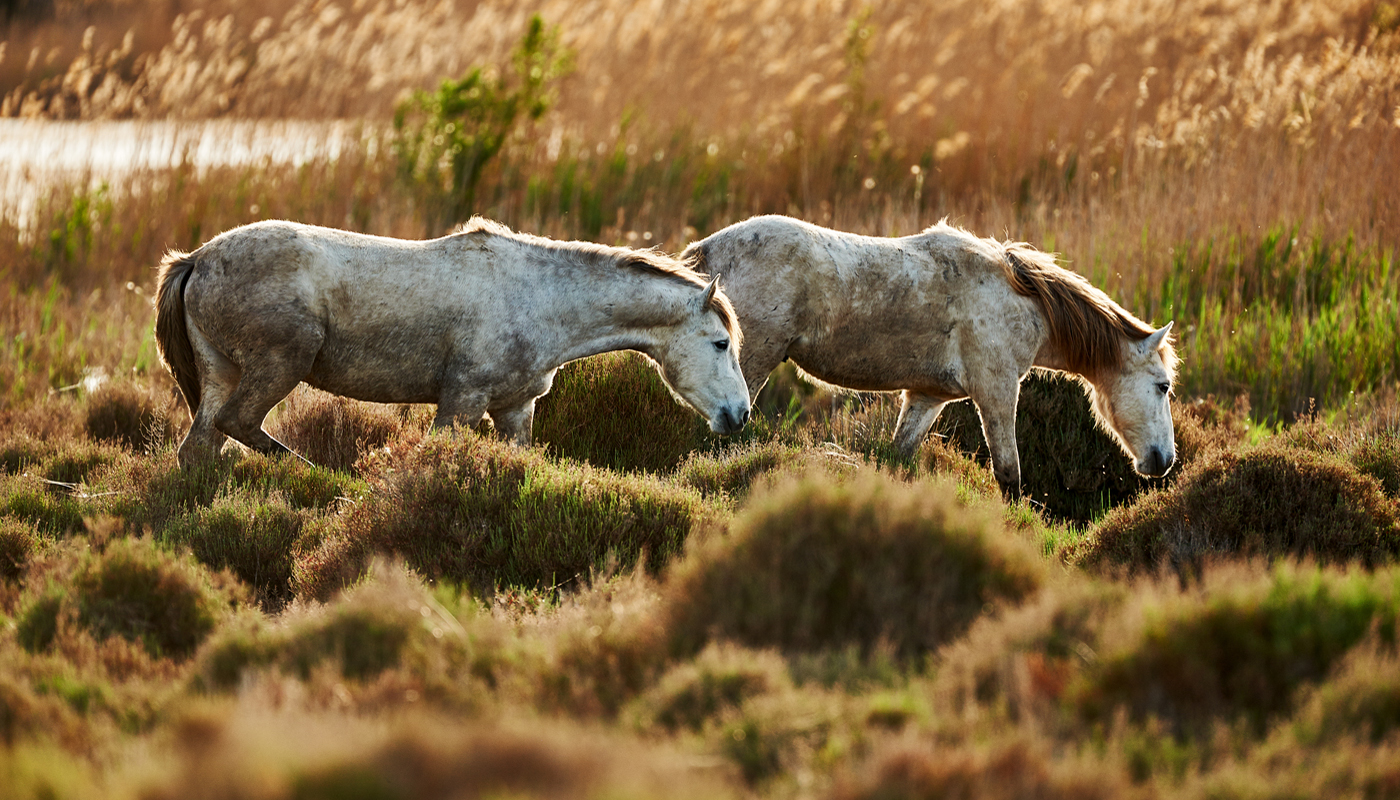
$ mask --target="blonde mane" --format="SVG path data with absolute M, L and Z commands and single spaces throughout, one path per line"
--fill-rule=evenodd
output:
M 449 235 L 491 234 L 561 250 L 595 255 L 619 268 L 637 270 L 656 276 L 677 280 L 703 288 L 708 284 L 708 278 L 687 264 L 655 249 L 632 249 L 579 241 L 558 241 L 530 234 L 515 232 L 501 223 L 478 216 L 474 216 L 453 229 Z M 734 345 L 738 347 L 742 340 L 742 334 L 733 305 L 722 289 L 717 289 L 706 307 L 719 316 Z
M 1050 339 L 1065 360 L 1067 369 L 1093 379 L 1122 368 L 1124 356 L 1122 349 L 1123 338 L 1139 342 L 1154 333 L 1154 329 L 1123 308 L 1080 275 L 1057 264 L 1053 255 L 1037 250 L 1026 243 L 1010 242 L 1002 245 L 1004 256 L 1002 267 L 1013 291 L 1036 300 L 1046 318 Z M 1164 340 L 1159 350 L 1168 373 L 1174 377 L 1178 360 L 1169 338 Z

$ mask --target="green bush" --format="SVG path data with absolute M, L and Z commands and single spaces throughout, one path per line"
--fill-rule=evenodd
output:
M 1100 428 L 1092 413 L 1083 386 L 1078 381 L 1051 373 L 1034 373 L 1021 383 L 1016 425 L 1023 494 L 1044 505 L 1048 513 L 1059 519 L 1087 523 L 1114 505 L 1121 504 L 1141 492 L 1146 481 L 1136 474 L 1132 463 L 1111 435 Z M 989 458 L 977 410 L 969 401 L 946 406 L 931 435 L 947 435 L 950 444 L 984 463 Z
M 1210 592 L 1185 594 L 1144 614 L 1141 628 L 1115 649 L 1105 653 L 1066 689 L 1065 697 L 1083 718 L 1106 724 L 1122 709 L 1134 720 L 1159 719 L 1179 735 L 1207 736 L 1217 721 L 1244 721 L 1257 736 L 1271 720 L 1290 710 L 1298 688 L 1325 677 L 1333 666 L 1375 627 L 1394 640 L 1400 572 L 1393 569 L 1368 575 L 1282 566 L 1264 578 L 1213 586 Z
M 173 556 L 140 539 L 122 539 L 112 542 L 104 552 L 84 555 L 72 575 L 60 583 L 55 583 L 29 604 L 20 616 L 21 640 L 30 651 L 46 649 L 68 619 L 100 641 L 114 635 L 141 644 L 152 657 L 186 658 L 243 597 L 237 592 L 215 584 L 211 577 L 189 558 Z
M 641 470 L 655 472 L 672 470 L 689 453 L 703 445 L 708 424 L 695 412 L 675 399 L 647 357 L 630 351 L 604 354 L 566 364 L 557 372 L 552 391 L 538 401 L 533 431 L 535 443 L 548 446 L 555 455 L 621 471 Z
M 801 448 L 775 441 L 752 441 L 709 452 L 691 453 L 676 470 L 675 481 L 696 489 L 708 496 L 724 496 L 740 498 L 747 494 L 754 482 L 766 474 L 788 467 L 794 467 L 802 463 L 804 457 Z
M 1239 453 L 1218 450 L 1185 469 L 1172 487 L 1145 495 L 1137 504 L 1112 510 L 1084 539 L 1070 546 L 1064 555 L 1083 566 L 1126 566 L 1130 569 L 1154 569 L 1164 562 L 1191 563 L 1205 554 L 1311 557 L 1326 563 L 1358 562 L 1373 565 L 1389 562 L 1400 552 L 1400 508 L 1382 493 L 1375 480 L 1363 476 L 1339 456 L 1270 443 Z
M 66 492 L 50 489 L 31 479 L 20 478 L 11 480 L 0 479 L 0 518 L 9 518 L 32 523 L 45 533 L 60 536 L 84 530 L 84 509 L 77 499 Z
M 1400 433 L 1393 431 L 1384 431 L 1375 436 L 1365 438 L 1350 451 L 1348 458 L 1361 474 L 1370 476 L 1379 481 L 1385 494 L 1393 500 L 1400 500 Z
M 1395 642 L 1372 641 L 1369 646 L 1360 646 L 1351 651 L 1325 682 L 1308 690 L 1298 702 L 1299 711 L 1290 722 L 1282 727 L 1284 732 L 1305 746 L 1314 747 L 1348 739 L 1356 739 L 1378 744 L 1400 728 L 1400 658 L 1394 650 Z
M 468 583 L 487 593 L 497 586 L 550 587 L 572 584 L 612 561 L 625 568 L 642 560 L 655 573 L 678 551 L 703 508 L 699 495 L 654 478 L 619 474 L 569 462 L 554 463 L 538 450 L 524 449 L 492 438 L 463 433 L 443 433 L 415 449 L 401 448 L 380 467 L 380 484 L 344 517 L 343 531 L 303 558 L 298 577 L 301 593 L 323 598 L 359 576 L 375 552 L 399 554 L 421 575 Z
M 1017 438 L 1024 495 L 1044 504 L 1046 512 L 1056 519 L 1080 523 L 1092 522 L 1111 508 L 1130 503 L 1147 490 L 1171 485 L 1186 467 L 1205 454 L 1235 446 L 1243 440 L 1249 408 L 1247 398 L 1240 398 L 1227 408 L 1212 397 L 1192 403 L 1175 403 L 1172 409 L 1178 461 L 1166 478 L 1150 479 L 1137 475 L 1131 460 L 1112 437 L 1098 425 L 1080 382 L 1057 374 L 1035 372 L 1022 382 L 1017 415 Z M 968 401 L 947 406 L 930 435 L 945 435 L 950 446 L 985 464 L 989 457 L 976 408 Z
M 364 489 L 364 483 L 353 476 L 310 464 L 291 456 L 273 457 L 249 453 L 230 459 L 207 459 L 185 470 L 177 465 L 173 454 L 132 461 L 130 465 L 108 476 L 106 488 L 118 492 L 110 511 L 137 529 L 146 528 L 159 532 L 172 519 L 212 505 L 221 494 L 231 496 L 243 493 L 264 497 L 276 493 L 293 509 L 325 510 L 346 498 L 357 497 Z
M 778 654 L 768 651 L 756 651 L 727 644 L 711 644 L 690 661 L 675 666 L 659 679 L 641 700 L 644 721 L 656 723 L 670 731 L 685 729 L 699 732 L 707 722 L 717 719 L 722 711 L 739 707 L 750 698 L 791 688 L 792 684 L 785 661 Z
M 0 474 L 17 474 L 25 472 L 33 465 L 40 463 L 45 457 L 55 449 L 55 445 L 22 431 L 15 431 L 4 436 L 0 441 Z
M 507 142 L 522 114 L 530 120 L 538 120 L 554 101 L 553 83 L 571 70 L 570 55 L 559 43 L 558 29 L 547 27 L 537 14 L 530 19 L 526 33 L 512 53 L 512 70 L 489 71 L 475 66 L 458 80 L 444 79 L 433 94 L 419 90 L 396 108 L 393 123 L 395 135 L 391 144 L 402 179 L 422 192 L 433 229 L 444 227 L 441 222 L 461 221 L 476 210 L 475 193 L 485 169 Z
M 111 445 L 98 444 L 85 440 L 75 440 L 63 444 L 51 454 L 45 458 L 40 466 L 39 471 L 46 479 L 63 483 L 80 484 L 86 483 L 105 468 L 117 462 L 121 456 L 121 451 Z
M 810 475 L 755 494 L 729 525 L 728 534 L 701 543 L 676 567 L 663 590 L 674 644 L 680 653 L 697 652 L 709 639 L 732 639 L 753 647 L 778 647 L 792 653 L 857 646 L 867 655 L 885 644 L 904 657 L 928 653 L 960 634 L 990 604 L 1021 599 L 1039 587 L 1045 573 L 1042 561 L 988 512 L 962 506 L 951 483 L 904 484 L 879 473 L 863 471 L 844 484 L 824 475 Z
M 275 610 L 292 598 L 291 584 L 299 540 L 310 517 L 309 512 L 290 507 L 279 492 L 274 492 L 267 497 L 244 494 L 220 497 L 210 506 L 173 519 L 159 534 L 158 541 L 169 546 L 189 548 L 199 561 L 214 570 L 227 569 L 253 588 L 256 597 L 266 609 Z

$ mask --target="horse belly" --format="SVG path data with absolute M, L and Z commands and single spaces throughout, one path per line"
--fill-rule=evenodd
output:
M 365 307 L 339 310 L 327 320 L 325 339 L 307 379 L 309 384 L 333 393 L 371 402 L 434 403 L 439 402 L 445 365 L 453 358 L 454 322 L 449 313 L 425 313 L 408 318 L 382 313 L 372 313 Z
M 905 321 L 897 313 L 881 318 L 864 317 L 851 324 L 835 325 L 815 334 L 801 336 L 787 351 L 791 360 L 811 375 L 831 384 L 861 391 L 895 391 L 907 389 L 951 399 L 965 396 L 959 352 L 959 326 L 947 321 L 931 322 L 926 318 Z

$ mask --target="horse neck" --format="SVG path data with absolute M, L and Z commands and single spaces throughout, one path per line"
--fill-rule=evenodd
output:
M 563 306 L 555 316 L 556 320 L 578 320 L 578 325 L 560 324 L 560 334 L 564 344 L 562 356 L 565 362 L 601 353 L 619 350 L 636 350 L 658 359 L 665 331 L 683 319 L 689 298 L 685 282 L 625 269 L 616 269 L 601 275 L 585 275 L 566 292 Z
M 1097 389 L 1108 376 L 1103 374 L 1088 374 L 1071 368 L 1060 347 L 1049 334 L 1048 325 L 1044 325 L 1041 335 L 1041 340 L 1032 363 L 1034 367 L 1076 375 L 1087 381 Z

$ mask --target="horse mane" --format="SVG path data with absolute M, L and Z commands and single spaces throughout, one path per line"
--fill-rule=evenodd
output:
M 633 249 L 580 241 L 559 241 L 535 235 L 513 231 L 504 224 L 475 215 L 456 227 L 449 235 L 467 235 L 480 233 L 502 236 L 552 249 L 594 255 L 622 269 L 630 269 L 704 288 L 708 283 L 707 277 L 685 262 L 672 257 L 656 249 Z M 742 334 L 733 305 L 727 296 L 717 287 L 706 308 L 719 316 L 736 349 L 741 345 Z
M 1003 255 L 1002 266 L 1013 291 L 1037 301 L 1046 319 L 1051 341 L 1064 358 L 1068 370 L 1093 379 L 1122 368 L 1124 356 L 1122 349 L 1123 340 L 1140 341 L 1155 332 L 1153 328 L 1122 307 L 1080 275 L 1057 264 L 1054 255 L 1040 251 L 1023 242 L 1008 242 L 1001 245 Z M 1165 367 L 1170 375 L 1175 375 L 1177 358 L 1170 340 L 1164 340 L 1160 350 Z

